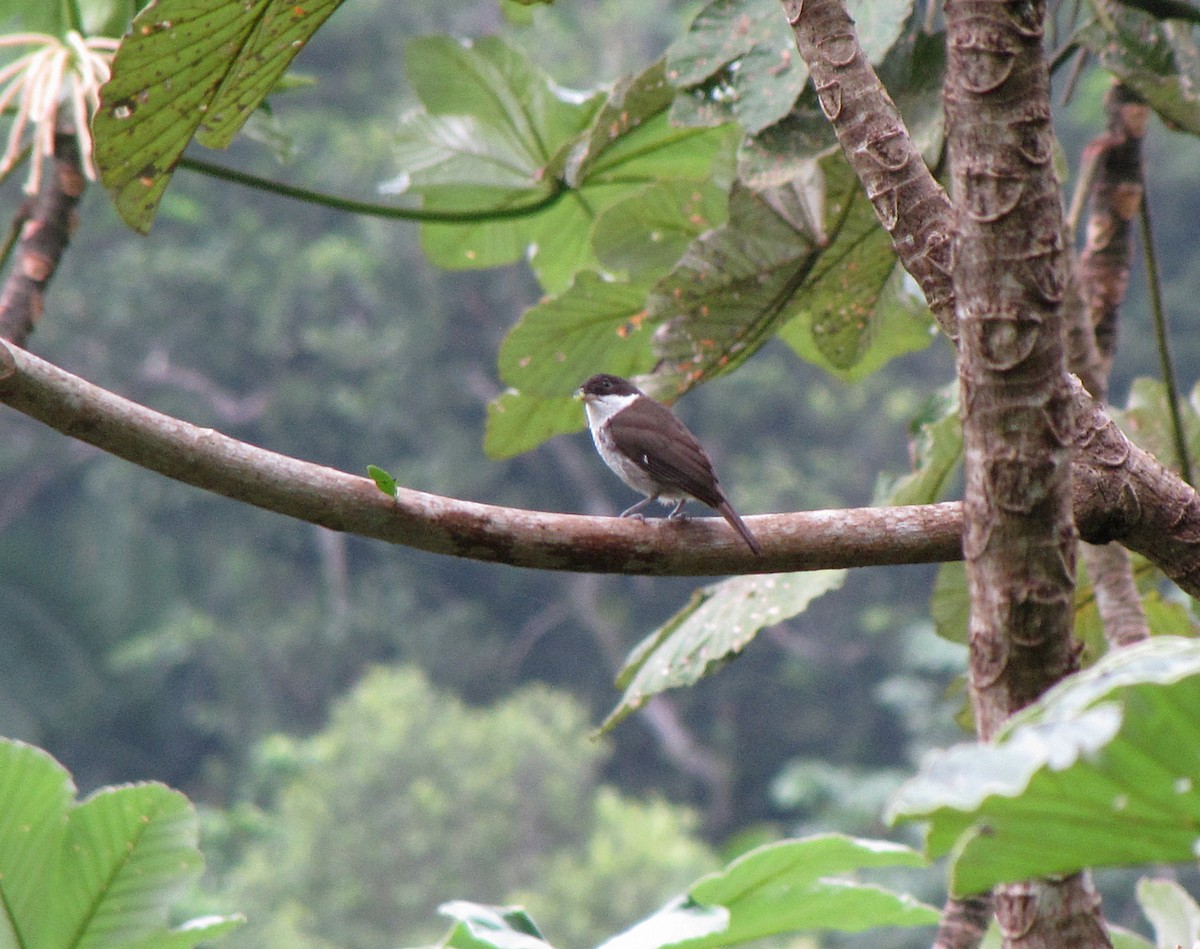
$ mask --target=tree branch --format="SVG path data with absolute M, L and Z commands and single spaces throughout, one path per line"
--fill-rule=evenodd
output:
M 370 480 L 271 452 L 151 410 L 76 377 L 11 344 L 0 342 L 0 401 L 62 433 L 165 476 L 260 508 L 333 529 L 430 552 L 514 566 L 564 571 L 662 576 L 705 576 L 943 562 L 961 558 L 962 506 L 956 502 L 919 506 L 832 510 L 747 517 L 766 554 L 756 559 L 720 518 L 640 522 L 630 519 L 535 512 L 464 501 L 401 488 L 395 501 L 382 494 Z M 1074 511 L 1083 538 L 1097 544 L 1116 540 L 1149 558 L 1186 592 L 1200 597 L 1200 496 L 1147 453 L 1133 445 L 1095 404 L 1077 418 Z
M 11 344 L 0 343 L 0 401 L 60 431 L 153 471 L 221 495 L 322 526 L 435 553 L 532 568 L 582 572 L 690 576 L 825 569 L 837 567 L 933 562 L 958 558 L 961 523 L 957 504 L 813 512 L 748 518 L 767 553 L 755 558 L 721 518 L 649 521 L 527 511 L 454 499 L 401 488 L 394 500 L 381 493 L 371 480 L 261 449 L 146 408 L 78 378 Z
M 42 185 L 36 197 L 21 208 L 22 219 L 17 257 L 0 293 L 0 337 L 22 344 L 35 328 L 42 314 L 45 289 L 56 272 L 75 225 L 76 208 L 87 185 L 80 159 L 78 139 L 72 130 L 63 128 L 55 132 L 53 161 L 50 173 L 43 176 Z

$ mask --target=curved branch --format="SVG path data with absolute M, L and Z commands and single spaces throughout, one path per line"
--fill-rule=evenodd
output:
M 754 557 L 721 518 L 646 521 L 520 510 L 464 501 L 401 488 L 395 501 L 382 494 L 370 480 L 261 449 L 146 408 L 78 378 L 9 343 L 0 341 L 0 401 L 64 434 L 176 480 L 271 511 L 333 529 L 435 553 L 509 565 L 563 571 L 670 576 L 704 576 L 940 562 L 961 559 L 962 506 L 956 502 L 920 506 L 832 510 L 747 517 L 766 551 L 762 558 Z M 1071 436 L 1076 449 L 1074 512 L 1083 538 L 1095 544 L 1117 541 L 1147 557 L 1187 593 L 1200 597 L 1200 496 L 1146 452 L 1130 443 L 1099 406 L 1087 400 L 1082 385 L 1071 376 L 1075 401 L 1082 406 Z
M 11 344 L 0 342 L 0 401 L 64 433 L 160 474 L 255 506 L 330 528 L 435 553 L 518 566 L 565 571 L 654 575 L 698 576 L 944 561 L 960 557 L 961 513 L 956 503 L 904 508 L 840 510 L 747 518 L 766 550 L 763 558 L 754 557 L 720 518 L 648 521 L 528 511 L 461 500 L 400 488 L 395 499 L 386 496 L 368 479 L 274 453 L 154 411 L 80 379 Z

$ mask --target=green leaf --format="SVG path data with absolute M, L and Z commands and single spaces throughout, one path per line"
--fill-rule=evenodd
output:
M 501 379 L 524 395 L 561 398 L 572 394 L 587 377 L 599 371 L 630 377 L 653 366 L 645 308 L 646 286 L 606 280 L 589 270 L 579 273 L 568 290 L 527 310 L 500 346 L 498 363 Z
M 858 269 L 859 262 L 871 260 L 871 241 L 865 246 L 853 249 L 845 271 L 833 268 L 820 278 L 814 278 L 811 293 L 805 296 L 806 307 L 800 316 L 782 328 L 779 335 L 803 359 L 848 382 L 857 381 L 873 373 L 896 357 L 926 348 L 936 336 L 929 310 L 904 269 L 897 263 L 884 278 L 882 288 L 872 282 L 872 277 Z M 863 284 L 856 283 L 856 277 L 864 277 Z
M 597 258 L 607 267 L 634 276 L 656 276 L 670 270 L 678 261 L 690 243 L 701 234 L 725 222 L 728 215 L 728 194 L 710 183 L 668 180 L 654 183 L 616 203 L 600 214 L 593 229 L 592 242 Z
M 821 239 L 818 209 L 824 191 L 816 178 L 759 193 L 736 184 L 730 197 L 729 222 L 700 236 L 687 250 L 676 268 L 656 285 L 647 303 L 653 321 L 665 325 L 654 341 L 664 377 L 671 380 L 678 392 L 736 366 L 758 350 L 794 313 L 794 299 L 819 259 Z
M 1200 813 L 1200 758 L 1178 750 L 1200 747 L 1200 642 L 1161 637 L 1105 656 L 1096 665 L 1063 681 L 1034 705 L 1015 716 L 993 744 L 961 745 L 928 758 L 919 775 L 900 789 L 889 810 L 891 820 L 928 820 L 926 851 L 931 857 L 952 853 L 951 881 L 954 894 L 980 893 L 1001 882 L 1072 873 L 1084 867 L 1195 860 Z
M 657 913 L 603 944 L 601 949 L 658 949 L 667 945 L 697 949 L 734 945 L 763 937 L 809 930 L 856 932 L 883 926 L 923 926 L 937 924 L 939 911 L 914 899 L 849 878 L 860 870 L 899 866 L 918 867 L 925 865 L 919 853 L 898 844 L 831 834 L 764 845 L 741 856 L 721 871 L 703 878 Z
M 668 52 L 667 76 L 682 91 L 671 118 L 686 125 L 711 125 L 738 120 L 752 134 L 784 117 L 808 81 L 808 69 L 796 51 L 792 31 L 779 4 L 770 0 L 715 0 L 698 13 L 686 34 L 674 43 Z
M 700 236 L 685 253 L 677 268 L 657 285 L 647 305 L 654 321 L 666 324 L 654 336 L 661 361 L 660 389 L 677 393 L 739 365 L 776 333 L 799 354 L 842 376 L 856 376 L 905 351 L 927 344 L 931 338 L 926 311 L 893 275 L 895 260 L 889 240 L 839 151 L 807 165 L 807 173 L 785 185 L 756 192 L 736 185 L 730 199 L 729 222 Z
M 488 404 L 484 451 L 491 458 L 508 458 L 530 450 L 557 435 L 578 431 L 584 426 L 584 416 L 580 403 L 572 397 L 549 397 L 529 396 L 509 390 Z
M 381 492 L 391 497 L 396 497 L 397 489 L 397 483 L 394 477 L 390 475 L 387 471 L 374 465 L 367 465 L 368 476 L 372 479 Z
M 200 870 L 202 859 L 196 847 L 196 814 L 184 796 L 156 783 L 102 789 L 81 804 L 74 803 L 75 788 L 66 771 L 46 753 L 18 742 L 0 739 L 0 879 L 4 887 L 0 945 L 85 946 L 91 949 L 184 949 L 221 934 L 239 923 L 239 918 L 208 917 L 170 931 L 165 923 L 172 903 Z
M 875 503 L 882 505 L 906 505 L 929 504 L 942 500 L 951 479 L 957 470 L 962 457 L 962 433 L 958 410 L 957 385 L 944 389 L 930 400 L 923 417 L 914 423 L 915 430 L 910 439 L 909 449 L 914 469 L 911 473 L 888 483 L 881 483 L 877 489 Z
M 668 51 L 667 76 L 681 91 L 672 110 L 672 119 L 680 124 L 708 126 L 737 120 L 752 136 L 786 117 L 807 83 L 808 69 L 796 51 L 793 33 L 778 3 L 771 0 L 714 0 L 698 12 L 687 31 Z M 900 36 L 912 10 L 912 0 L 856 0 L 849 5 L 859 38 L 872 63 L 879 63 Z
M 1144 878 L 1138 881 L 1136 892 L 1138 902 L 1153 926 L 1158 946 L 1196 946 L 1200 941 L 1200 908 L 1192 897 L 1174 880 Z
M 626 689 L 621 699 L 601 727 L 608 730 L 653 695 L 671 688 L 692 684 L 741 652 L 760 630 L 802 613 L 814 598 L 841 587 L 847 573 L 843 569 L 800 573 L 737 577 L 697 590 L 684 608 L 634 648 L 618 678 L 618 685 Z
M 1107 927 L 1108 935 L 1113 949 L 1155 949 L 1154 945 L 1139 934 L 1119 926 L 1109 923 Z
M 898 283 L 893 285 L 893 295 L 884 294 L 897 266 L 889 235 L 884 230 L 840 152 L 822 162 L 830 204 L 828 217 L 834 222 L 828 243 L 797 296 L 794 317 L 778 334 L 799 355 L 840 375 L 859 367 L 877 339 L 884 349 L 883 361 L 925 345 L 931 340 L 922 306 L 914 304 Z M 912 323 L 918 335 L 898 334 L 894 343 L 886 330 L 896 331 L 900 323 Z M 884 328 L 892 306 L 897 307 L 893 326 Z
M 195 812 L 184 796 L 161 785 L 147 784 L 102 790 L 75 808 L 69 816 L 63 853 L 69 857 L 59 865 L 45 937 L 48 945 L 67 945 L 72 938 L 97 947 L 123 945 L 165 928 L 169 908 L 191 879 L 199 874 L 202 860 L 196 847 L 197 827 Z
M 23 32 L 39 32 L 62 37 L 71 27 L 63 4 L 55 2 L 30 3 L 29 0 L 0 0 L 0 26 L 4 33 Z
M 937 571 L 931 598 L 931 615 L 937 634 L 948 641 L 964 645 L 968 643 L 969 603 L 965 566 L 961 561 L 941 564 Z
M 1164 23 L 1134 11 L 1103 5 L 1103 14 L 1078 33 L 1079 41 L 1097 57 L 1101 65 L 1123 83 L 1136 92 L 1171 126 L 1200 135 L 1200 55 L 1190 30 L 1178 24 Z
M 83 0 L 78 4 L 84 33 L 88 37 L 120 37 L 128 30 L 137 10 L 143 3 L 135 4 L 134 0 Z M 62 9 L 63 4 L 46 3 L 46 7 Z
M 550 949 L 550 945 L 544 939 L 529 915 L 521 907 L 496 907 L 464 901 L 451 901 L 439 907 L 439 913 L 456 920 L 456 924 L 437 945 L 451 949 Z
M 213 916 L 199 917 L 164 932 L 156 932 L 142 939 L 121 946 L 120 949 L 190 949 L 200 943 L 209 943 L 220 938 L 246 923 L 246 917 L 240 914 L 235 914 L 230 916 Z
M 589 239 L 598 214 L 661 177 L 702 183 L 732 157 L 736 129 L 679 129 L 666 120 L 671 88 L 663 81 L 661 62 L 614 87 L 607 95 L 572 93 L 562 89 L 530 65 L 523 54 L 497 37 L 466 47 L 439 39 L 418 41 L 419 56 L 410 57 L 410 73 L 426 108 L 402 123 L 398 156 L 403 172 L 387 189 L 420 193 L 427 212 L 479 212 L 482 219 L 470 222 L 429 222 L 422 225 L 422 247 L 437 265 L 453 269 L 492 267 L 517 261 L 527 254 L 542 286 L 550 293 L 564 290 L 578 270 L 600 268 Z M 492 209 L 525 208 L 538 205 L 525 213 L 485 214 Z
M 18 741 L 0 740 L 0 820 L 0 879 L 3 883 L 4 912 L 0 914 L 11 928 L 15 923 L 28 940 L 28 931 L 43 913 L 47 878 L 59 858 L 66 815 L 74 797 L 75 789 L 68 773 L 46 752 Z
M 315 30 L 340 4 L 341 0 L 315 0 L 301 5 L 288 0 L 160 0 L 140 12 L 114 58 L 112 79 L 102 88 L 100 107 L 94 119 L 95 155 L 101 176 L 126 224 L 142 232 L 147 231 L 179 157 L 198 130 L 201 143 L 223 148 L 264 98 Z
M 1122 428 L 1136 444 L 1150 452 L 1163 463 L 1178 471 L 1180 466 L 1165 386 L 1159 380 L 1141 377 L 1133 381 L 1126 407 L 1115 415 Z M 1186 449 L 1194 465 L 1200 454 L 1200 386 L 1196 386 L 1187 401 L 1179 405 Z

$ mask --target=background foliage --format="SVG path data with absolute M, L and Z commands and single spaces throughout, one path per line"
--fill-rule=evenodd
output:
M 203 903 L 253 912 L 244 938 L 317 946 L 429 937 L 438 900 L 525 901 L 564 944 L 618 931 L 711 865 L 711 851 L 820 827 L 880 834 L 880 804 L 926 748 L 954 741 L 962 651 L 933 636 L 927 601 L 932 570 L 860 570 L 796 618 L 768 630 L 718 676 L 668 696 L 673 713 L 725 772 L 717 783 L 683 769 L 647 719 L 633 717 L 611 735 L 611 755 L 582 739 L 615 703 L 612 679 L 627 651 L 686 602 L 693 583 L 526 574 L 399 551 L 298 525 L 169 483 L 5 414 L 0 475 L 0 642 L 0 733 L 37 742 L 65 762 L 85 792 L 109 782 L 156 777 L 182 789 L 207 809 L 214 867 Z M 642 312 L 669 323 L 671 301 L 704 274 L 737 291 L 768 248 L 788 248 L 776 272 L 806 275 L 793 308 L 774 308 L 781 286 L 769 282 L 735 324 L 707 326 L 725 349 L 703 365 L 714 381 L 689 394 L 679 409 L 711 448 L 739 509 L 750 512 L 868 504 L 880 473 L 908 471 L 906 426 L 943 417 L 937 388 L 954 374 L 947 347 L 929 336 L 835 156 L 766 201 L 743 183 L 770 188 L 801 173 L 779 156 L 824 128 L 811 102 L 740 156 L 718 123 L 730 116 L 768 130 L 801 70 L 775 70 L 783 87 L 742 94 L 743 62 L 770 74 L 781 54 L 764 12 L 736 49 L 711 48 L 737 5 L 646 4 L 577 2 L 525 15 L 495 4 L 425 5 L 359 0 L 339 10 L 295 63 L 316 85 L 272 98 L 272 111 L 235 144 L 227 160 L 241 167 L 369 200 L 413 161 L 452 92 L 470 100 L 477 87 L 433 88 L 427 70 L 488 59 L 517 64 L 511 98 L 638 75 L 631 94 L 657 147 L 705 145 L 694 167 L 663 185 L 606 181 L 612 171 L 648 174 L 633 158 L 607 165 L 595 134 L 618 100 L 601 91 L 546 119 L 560 156 L 585 142 L 597 157 L 576 183 L 598 214 L 583 245 L 578 214 L 531 223 L 544 259 L 449 273 L 429 265 L 488 245 L 480 234 L 357 218 L 176 172 L 149 239 L 130 236 L 100 188 L 93 188 L 33 347 L 57 363 L 142 402 L 264 446 L 356 472 L 375 462 L 412 487 L 504 504 L 611 514 L 628 502 L 578 434 L 511 456 L 581 422 L 577 410 L 527 361 L 571 319 L 582 325 L 566 357 L 586 376 L 600 339 Z M 1162 235 L 1186 234 L 1198 216 L 1193 139 L 1159 129 L 1150 138 L 1151 194 Z M 910 76 L 901 100 L 927 145 L 938 139 L 923 50 L 890 50 L 899 4 L 858 11 L 881 68 Z M 1097 127 L 1104 76 L 1086 72 L 1059 124 L 1070 157 Z M 1200 290 L 1188 240 L 1162 238 L 1168 300 L 1181 315 Z M 404 183 L 431 207 L 454 208 L 461 182 L 440 162 Z M 1113 389 L 1118 402 L 1153 361 L 1147 333 L 1126 332 Z M 511 788 L 525 788 L 535 840 L 490 838 L 516 829 L 488 815 L 512 811 Z M 540 194 L 527 162 L 520 182 L 480 182 L 472 204 Z M 605 368 L 643 369 L 664 351 L 643 332 Z M 1189 387 L 1200 363 L 1191 334 L 1178 334 L 1176 358 Z M 663 54 L 685 92 L 673 99 L 647 67 Z M 774 237 L 743 262 L 722 255 L 767 228 Z M 828 234 L 814 228 L 817 179 L 829 185 Z M 637 228 L 666 235 L 644 256 L 624 236 Z M 429 870 L 430 827 L 472 829 L 440 833 L 442 869 Z M 475 262 L 519 261 L 521 244 L 512 242 Z M 464 48 L 427 34 L 505 37 Z M 712 235 L 669 274 L 686 242 L 712 226 Z M 695 341 L 676 336 L 664 352 L 681 359 Z M 597 889 L 614 894 L 605 916 L 588 899 Z M 855 281 L 842 280 L 863 259 L 879 266 Z M 681 139 L 667 115 L 700 123 Z M 516 765 L 541 748 L 536 776 Z M 950 465 L 925 490 L 954 485 Z M 454 727 L 480 744 L 456 747 Z M 727 209 L 718 196 L 741 178 Z

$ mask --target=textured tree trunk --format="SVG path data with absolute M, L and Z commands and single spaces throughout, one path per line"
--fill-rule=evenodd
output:
M 1060 187 L 1053 170 L 1048 71 L 1043 50 L 1045 4 L 960 0 L 945 3 L 948 55 L 944 97 L 955 223 L 953 276 L 959 333 L 958 365 L 965 458 L 964 543 L 970 598 L 970 682 L 977 734 L 988 741 L 1007 719 L 1076 667 L 1078 653 L 1072 637 L 1076 532 L 1071 509 L 1071 434 L 1074 412 L 1065 363 L 1063 307 L 1067 280 Z M 1109 946 L 1097 899 L 1083 874 L 1061 880 L 1005 885 L 995 890 L 995 911 L 1006 946 Z

